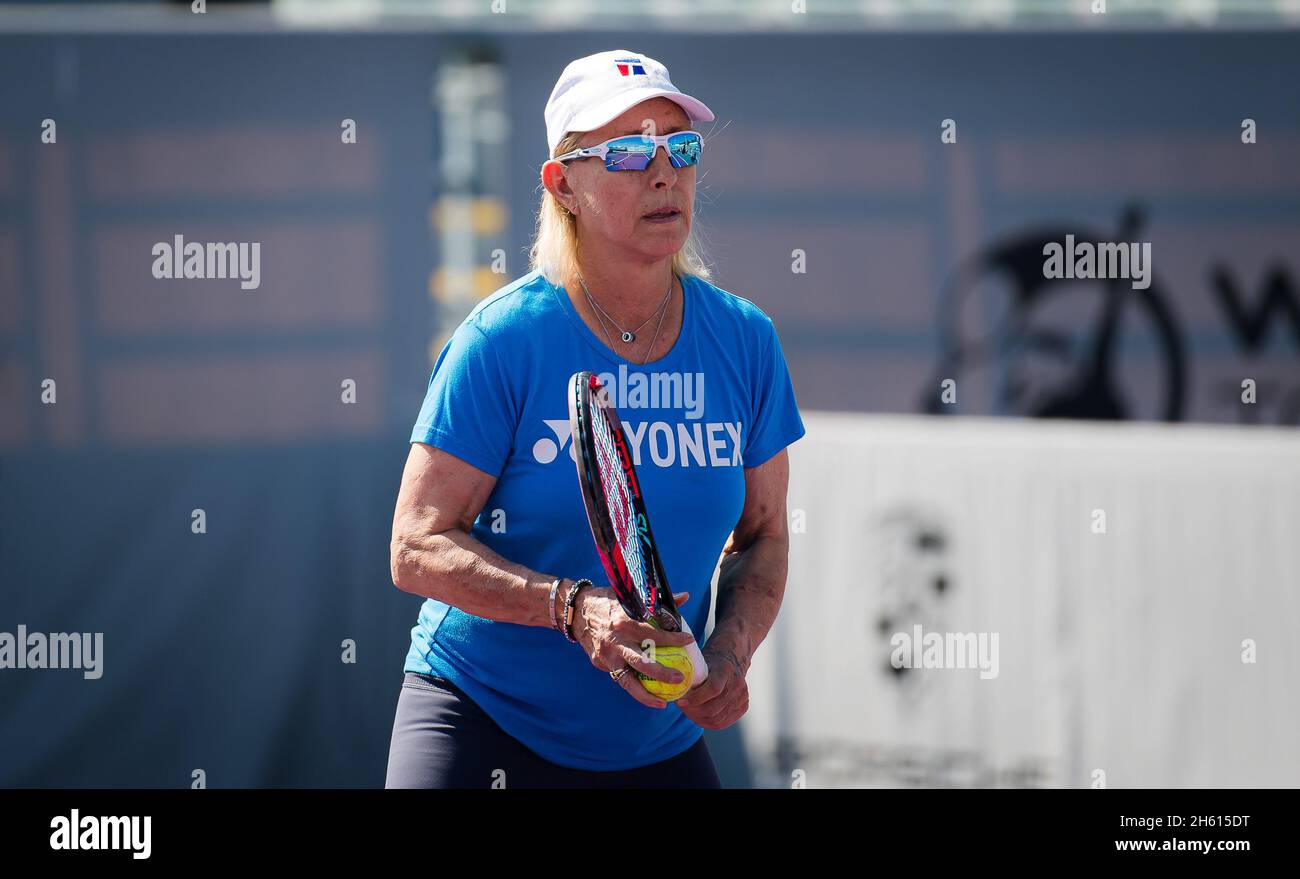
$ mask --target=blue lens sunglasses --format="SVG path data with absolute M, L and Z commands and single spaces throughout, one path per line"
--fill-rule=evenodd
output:
M 629 135 L 617 137 L 598 145 L 574 150 L 553 159 L 560 162 L 593 157 L 603 157 L 607 171 L 643 171 L 651 164 L 659 147 L 663 145 L 674 169 L 698 164 L 702 154 L 703 139 L 701 135 L 693 130 L 651 137 L 647 135 Z

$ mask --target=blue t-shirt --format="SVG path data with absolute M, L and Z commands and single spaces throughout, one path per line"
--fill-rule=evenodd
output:
M 684 314 L 680 335 L 666 356 L 643 367 L 616 356 L 581 319 L 564 290 L 532 271 L 481 301 L 454 333 L 437 360 L 411 440 L 438 447 L 498 479 L 470 534 L 505 558 L 543 573 L 607 585 L 586 517 L 572 453 L 566 389 L 571 374 L 584 369 L 601 374 L 622 417 L 671 589 L 692 593 L 682 612 L 701 644 L 711 601 L 711 583 L 724 543 L 741 516 L 745 493 L 744 468 L 761 464 L 805 434 L 787 366 L 771 320 L 755 305 L 693 276 L 683 276 Z M 463 690 L 508 733 L 547 761 L 589 770 L 625 770 L 672 758 L 694 744 L 703 730 L 673 705 L 655 710 L 639 704 L 555 629 L 486 620 L 430 598 L 423 604 L 404 669 L 445 678 Z

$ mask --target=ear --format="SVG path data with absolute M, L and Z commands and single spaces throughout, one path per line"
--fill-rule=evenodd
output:
M 551 160 L 543 164 L 541 171 L 541 182 L 545 189 L 564 207 L 576 216 L 577 198 L 567 178 L 566 167 L 563 163 Z

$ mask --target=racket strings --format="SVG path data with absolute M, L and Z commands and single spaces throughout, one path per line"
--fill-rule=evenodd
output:
M 636 528 L 630 489 L 609 421 L 599 406 L 592 405 L 592 430 L 602 486 L 618 546 L 630 578 L 639 594 L 643 607 L 650 608 L 653 602 L 647 597 L 647 580 L 639 533 Z

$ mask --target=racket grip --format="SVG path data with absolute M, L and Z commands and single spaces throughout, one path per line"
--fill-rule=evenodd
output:
M 692 684 L 692 689 L 705 681 L 709 673 L 708 667 L 700 649 L 698 642 L 694 641 L 684 648 L 692 663 L 694 671 L 694 678 Z M 684 617 L 682 621 L 683 630 L 688 633 L 693 634 Z

